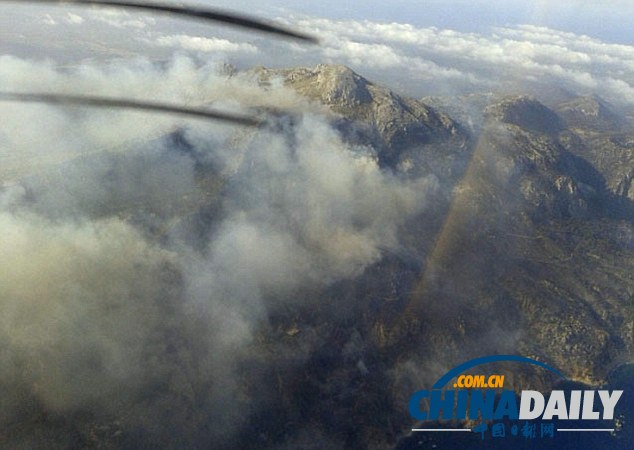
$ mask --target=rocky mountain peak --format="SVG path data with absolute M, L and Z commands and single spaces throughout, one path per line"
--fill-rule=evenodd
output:
M 372 142 L 380 151 L 382 161 L 389 165 L 398 165 L 402 151 L 427 145 L 431 143 L 454 141 L 453 147 L 461 147 L 466 139 L 466 135 L 458 125 L 446 115 L 419 101 L 402 96 L 385 87 L 375 84 L 343 65 L 321 64 L 311 68 L 275 69 L 258 69 L 258 74 L 262 80 L 280 76 L 284 83 L 302 95 L 326 106 L 339 117 L 337 125 L 344 134 L 365 142 Z
M 282 78 L 285 84 L 291 87 L 299 93 L 332 108 L 339 109 L 344 108 L 348 111 L 372 102 L 373 98 L 369 90 L 371 83 L 348 67 L 343 65 L 325 64 L 320 64 L 314 67 L 301 67 L 289 69 L 270 69 L 261 67 L 256 70 L 257 75 L 263 82 L 275 77 Z
M 557 106 L 557 111 L 560 116 L 569 127 L 587 129 L 595 131 L 613 130 L 617 129 L 622 125 L 622 121 L 612 110 L 611 106 L 598 96 L 593 95 L 587 96 L 580 96 L 572 100 L 562 103 Z
M 532 97 L 521 95 L 519 96 L 505 96 L 499 101 L 493 104 L 487 108 L 486 113 L 488 116 L 504 123 L 515 125 L 530 131 L 547 134 L 555 134 L 562 130 L 563 126 L 560 119 L 557 114 Z
M 345 105 L 351 107 L 372 102 L 372 96 L 368 89 L 368 81 L 346 66 L 340 65 L 334 65 L 320 64 L 314 68 L 310 74 L 305 74 L 314 79 L 314 87 L 322 91 L 320 95 L 326 104 L 331 105 Z M 295 74 L 291 74 L 291 83 L 294 75 L 296 79 L 301 79 Z

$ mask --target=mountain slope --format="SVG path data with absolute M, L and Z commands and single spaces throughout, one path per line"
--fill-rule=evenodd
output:
M 90 448 L 143 448 L 170 445 L 175 448 L 390 448 L 412 428 L 406 405 L 413 391 L 428 388 L 446 369 L 479 355 L 502 353 L 526 355 L 551 364 L 577 382 L 602 384 L 613 368 L 634 358 L 634 218 L 632 206 L 632 135 L 625 129 L 606 129 L 607 112 L 578 119 L 571 102 L 554 111 L 533 97 L 490 95 L 477 96 L 458 116 L 466 121 L 475 113 L 477 126 L 463 125 L 423 102 L 400 96 L 343 66 L 322 65 L 312 68 L 252 70 L 263 87 L 279 81 L 316 104 L 346 142 L 373 148 L 382 170 L 392 180 L 439 179 L 439 188 L 425 199 L 430 207 L 399 224 L 394 239 L 398 244 L 379 249 L 376 261 L 357 273 L 325 284 L 290 285 L 288 299 L 270 286 L 263 290 L 267 312 L 252 328 L 253 339 L 230 355 L 205 354 L 209 361 L 179 360 L 173 375 L 130 401 L 134 408 L 91 415 L 53 413 L 30 398 L 24 413 L 29 426 L 9 430 L 26 442 L 48 440 L 61 449 L 67 441 Z M 267 155 L 255 150 L 251 161 L 240 154 L 257 131 L 239 131 L 231 140 L 230 154 L 237 154 L 235 167 L 218 167 L 185 130 L 179 130 L 128 154 L 89 156 L 51 169 L 48 173 L 23 180 L 33 212 L 56 216 L 55 202 L 48 201 L 48 193 L 67 193 L 89 173 L 93 184 L 105 187 L 103 196 L 72 198 L 87 218 L 121 217 L 160 245 L 168 236 L 182 239 L 205 255 L 227 210 L 247 197 L 257 203 L 259 190 L 289 169 L 282 163 L 255 188 L 247 183 Z M 550 389 L 556 380 L 536 368 L 506 367 L 509 388 Z M 296 121 L 283 116 L 276 130 L 279 148 L 292 154 L 297 148 Z M 214 362 L 220 356 L 231 359 L 231 378 L 213 379 L 191 367 Z M 192 179 L 172 192 L 157 196 L 164 181 L 178 170 L 175 160 Z M 210 433 L 212 419 L 225 419 L 225 408 L 240 416 L 228 431 Z M 273 265 L 266 252 L 285 254 L 285 246 L 277 240 L 264 249 L 258 269 L 264 274 Z M 314 208 L 325 217 L 341 205 L 333 192 Z M 210 406 L 208 391 L 230 387 L 231 398 Z M 298 202 L 290 226 L 301 227 L 306 215 Z M 363 200 L 388 203 L 396 200 L 373 190 Z M 282 197 L 297 188 L 301 180 L 293 178 L 277 192 Z M 185 343 L 187 349 L 207 348 L 197 335 Z M 173 408 L 181 413 L 165 428 L 154 408 L 170 420 Z M 166 276 L 176 279 L 174 291 L 187 281 L 170 269 Z M 185 318 L 170 315 L 169 320 L 199 320 L 195 312 Z M 248 230 L 257 239 L 264 220 Z M 351 228 L 363 226 L 358 216 L 350 215 Z M 348 242 L 327 243 L 345 253 Z M 234 303 L 234 292 L 223 292 L 228 306 Z M 314 232 L 330 231 L 328 222 Z M 165 350 L 166 361 L 173 356 L 171 347 Z M 231 257 L 229 243 L 221 248 Z M 235 182 L 240 169 L 244 179 Z
M 404 166 L 417 168 L 426 164 L 438 164 L 442 158 L 444 163 L 436 170 L 449 174 L 460 169 L 453 166 L 456 156 L 466 150 L 468 136 L 458 124 L 447 116 L 419 101 L 401 96 L 382 86 L 372 83 L 345 66 L 321 64 L 313 68 L 275 69 L 258 68 L 256 75 L 264 82 L 280 77 L 285 84 L 299 93 L 325 106 L 339 118 L 333 122 L 349 141 L 377 147 L 380 163 L 391 167 Z M 434 153 L 434 158 L 429 158 L 428 152 Z

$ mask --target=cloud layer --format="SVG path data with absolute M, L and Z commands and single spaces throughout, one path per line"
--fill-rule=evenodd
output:
M 322 46 L 305 46 L 260 35 L 221 28 L 212 30 L 198 23 L 189 24 L 186 31 L 175 22 L 163 17 L 156 18 L 109 10 L 98 11 L 49 9 L 39 14 L 40 28 L 32 33 L 33 42 L 38 42 L 38 36 L 55 36 L 54 40 L 64 43 L 64 36 L 84 35 L 80 45 L 66 46 L 67 55 L 84 54 L 89 51 L 107 58 L 114 54 L 143 54 L 152 58 L 164 58 L 174 51 L 192 54 L 206 60 L 211 54 L 243 67 L 261 64 L 279 66 L 311 65 L 324 62 L 346 63 L 361 73 L 417 96 L 442 93 L 484 91 L 525 87 L 527 83 L 549 83 L 583 94 L 596 93 L 616 103 L 627 104 L 634 102 L 634 48 L 629 45 L 608 43 L 592 37 L 530 24 L 498 27 L 476 33 L 430 27 L 419 27 L 405 23 L 386 23 L 364 20 L 336 20 L 311 16 L 281 17 L 276 22 L 319 36 Z M 13 24 L 7 24 L 5 46 L 10 49 Z M 41 40 L 42 51 L 55 51 L 46 40 Z M 107 51 L 102 42 L 108 42 Z
M 443 89 L 442 83 L 465 90 L 497 90 L 502 85 L 520 85 L 526 81 L 550 83 L 557 83 L 574 91 L 598 93 L 620 103 L 634 101 L 634 47 L 616 44 L 609 44 L 590 37 L 529 25 L 493 29 L 490 34 L 467 33 L 433 28 L 419 28 L 406 24 L 359 21 L 335 21 L 324 19 L 309 18 L 297 20 L 297 25 L 324 38 L 323 53 L 326 59 L 347 62 L 362 71 L 366 68 L 401 73 L 401 79 L 406 86 L 412 86 L 408 79 Z

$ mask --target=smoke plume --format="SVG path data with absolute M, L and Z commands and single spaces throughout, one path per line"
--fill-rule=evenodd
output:
M 171 448 L 208 448 L 239 442 L 239 431 L 269 398 L 271 365 L 284 361 L 287 367 L 301 366 L 319 340 L 307 329 L 297 341 L 300 349 L 267 362 L 261 336 L 272 328 L 271 318 L 317 297 L 336 282 L 357 277 L 389 251 L 399 250 L 399 227 L 425 211 L 427 197 L 438 185 L 433 177 L 405 180 L 379 168 L 372 148 L 348 146 L 323 116 L 278 83 L 264 88 L 242 74 L 228 78 L 216 64 L 202 65 L 181 57 L 163 65 L 142 61 L 61 70 L 49 63 L 27 61 L 7 56 L 0 58 L 0 83 L 7 91 L 86 92 L 140 99 L 155 98 L 186 104 L 209 104 L 235 111 L 273 106 L 294 109 L 292 117 L 280 117 L 276 126 L 255 130 L 160 115 L 7 103 L 0 105 L 0 153 L 2 190 L 0 194 L 0 371 L 2 443 L 12 448 L 64 447 L 102 442 L 126 448 L 159 445 Z

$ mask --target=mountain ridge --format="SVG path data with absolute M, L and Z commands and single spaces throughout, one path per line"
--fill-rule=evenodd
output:
M 312 68 L 278 69 L 255 68 L 249 72 L 265 90 L 276 81 L 322 107 L 323 115 L 345 142 L 375 148 L 381 171 L 398 180 L 439 179 L 439 189 L 428 196 L 429 208 L 400 225 L 397 246 L 387 249 L 361 273 L 322 287 L 295 288 L 291 295 L 301 300 L 278 305 L 276 297 L 236 366 L 237 402 L 245 413 L 234 434 L 224 434 L 218 448 L 392 448 L 412 428 L 405 404 L 413 391 L 426 388 L 448 368 L 482 354 L 521 354 L 551 364 L 574 381 L 601 386 L 616 366 L 632 361 L 634 353 L 634 221 L 632 177 L 633 131 L 579 120 L 570 125 L 576 103 L 566 103 L 561 111 L 532 96 L 487 94 L 445 102 L 459 112 L 453 117 L 421 101 L 400 96 L 343 66 L 319 65 Z M 131 155 L 90 156 L 50 169 L 47 174 L 22 180 L 31 198 L 45 197 L 48 191 L 67 192 L 96 160 L 93 183 L 108 185 L 108 195 L 88 207 L 91 217 L 120 216 L 160 243 L 168 236 L 186 236 L 205 250 L 221 219 L 235 168 L 218 167 L 197 148 L 183 128 L 153 142 L 162 152 L 148 148 Z M 153 414 L 140 403 L 138 416 L 128 425 L 126 411 L 113 418 L 89 417 L 78 422 L 48 420 L 44 406 L 32 406 L 34 423 L 44 422 L 41 433 L 48 436 L 51 429 L 79 437 L 94 448 L 136 448 L 147 442 L 137 423 L 155 423 Z M 186 155 L 194 171 L 195 193 L 183 190 L 158 199 L 139 189 L 127 203 L 119 188 L 126 176 L 142 182 L 146 164 L 161 167 L 175 155 Z M 204 448 L 210 444 L 203 430 L 209 418 L 184 368 L 166 398 L 185 410 L 187 437 L 175 444 Z M 537 369 L 504 365 L 510 389 L 549 390 L 558 380 Z M 231 140 L 239 168 L 252 168 L 239 154 L 256 130 L 238 130 Z M 272 118 L 273 129 L 294 143 L 296 122 L 281 114 Z M 127 165 L 142 166 L 142 173 L 128 173 Z

